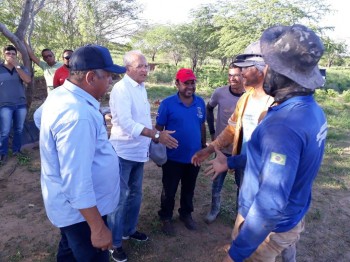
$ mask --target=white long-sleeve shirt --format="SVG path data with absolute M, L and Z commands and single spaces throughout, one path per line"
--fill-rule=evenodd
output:
M 110 140 L 118 155 L 120 157 L 127 160 L 139 162 L 144 162 L 148 161 L 148 154 L 150 141 L 151 139 L 140 134 L 145 127 L 152 129 L 152 125 L 150 107 L 144 83 L 139 84 L 132 79 L 126 74 L 113 88 L 111 93 L 109 102 L 112 116 L 112 126 Z

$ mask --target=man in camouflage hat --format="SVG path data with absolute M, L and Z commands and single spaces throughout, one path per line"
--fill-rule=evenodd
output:
M 313 95 L 315 89 L 325 83 L 317 65 L 324 51 L 324 47 L 319 37 L 310 29 L 301 25 L 292 26 L 276 26 L 265 30 L 260 40 L 261 44 L 262 55 L 266 64 L 264 86 L 266 92 L 275 98 L 275 106 L 271 107 L 264 119 L 254 131 L 247 146 L 247 154 L 245 174 L 239 198 L 239 213 L 235 222 L 234 239 L 224 261 L 257 261 L 272 262 L 285 249 L 297 242 L 304 227 L 304 217 L 310 206 L 312 185 L 322 162 L 327 132 L 327 122 L 323 111 L 315 101 Z M 235 167 L 237 156 L 227 158 L 217 150 L 218 157 L 210 162 L 212 166 L 205 171 L 209 174 L 221 172 L 226 169 Z

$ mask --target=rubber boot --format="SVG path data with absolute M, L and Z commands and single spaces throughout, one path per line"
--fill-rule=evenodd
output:
M 208 224 L 212 224 L 210 223 L 214 222 L 220 211 L 220 207 L 221 203 L 220 196 L 213 196 L 212 199 L 211 209 L 209 213 L 207 215 L 205 219 L 205 222 Z

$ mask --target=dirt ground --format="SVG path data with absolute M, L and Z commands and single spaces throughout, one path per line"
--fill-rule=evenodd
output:
M 161 169 L 151 162 L 145 164 L 145 171 L 143 189 L 144 194 L 142 207 L 139 220 L 139 230 L 149 234 L 150 240 L 144 244 L 140 244 L 129 241 L 123 242 L 130 261 L 161 262 L 183 261 L 187 262 L 213 262 L 220 261 L 225 255 L 225 246 L 229 243 L 233 220 L 235 216 L 234 207 L 236 193 L 234 187 L 232 175 L 228 175 L 223 190 L 223 203 L 219 218 L 212 225 L 207 225 L 203 220 L 210 206 L 210 179 L 200 174 L 197 183 L 194 202 L 195 209 L 193 216 L 200 228 L 196 231 L 188 231 L 179 220 L 176 211 L 175 218 L 176 237 L 165 237 L 160 230 L 160 225 L 157 215 L 159 207 L 161 187 Z M 19 158 L 11 157 L 5 166 L 0 167 L 0 261 L 55 261 L 55 255 L 59 239 L 59 230 L 52 225 L 47 218 L 43 204 L 40 186 L 40 164 L 39 149 L 37 144 L 31 144 L 26 146 L 24 150 L 26 157 Z M 315 183 L 312 205 L 306 218 L 306 227 L 297 246 L 297 261 L 304 262 L 318 261 L 323 262 L 343 262 L 350 261 L 350 231 L 349 227 L 350 211 L 350 193 L 346 188 L 340 189 Z
M 175 214 L 175 225 L 177 233 L 176 237 L 166 237 L 160 231 L 160 224 L 157 217 L 161 187 L 161 169 L 151 162 L 145 165 L 144 190 L 144 197 L 139 224 L 140 230 L 148 233 L 150 237 L 149 243 L 141 244 L 125 241 L 125 248 L 129 256 L 129 261 L 156 261 L 160 262 L 187 261 L 203 262 L 220 261 L 225 254 L 225 245 L 229 243 L 234 203 L 235 190 L 229 190 L 234 186 L 231 178 L 227 179 L 223 192 L 224 201 L 220 216 L 214 224 L 208 225 L 202 220 L 209 208 L 210 190 L 210 183 L 207 177 L 200 176 L 197 183 L 195 198 L 195 210 L 193 216 L 199 225 L 199 230 L 192 232 L 187 230 Z M 37 145 L 29 145 L 25 151 L 30 158 L 30 163 L 26 165 L 20 165 L 20 161 L 12 156 L 9 161 L 0 171 L 0 233 L 0 261 L 55 261 L 55 255 L 59 238 L 59 231 L 48 222 L 43 204 L 40 187 L 40 168 L 39 151 Z M 340 192 L 329 189 L 319 189 L 314 192 L 314 198 L 312 207 L 307 217 L 307 226 L 297 246 L 298 252 L 296 261 L 350 261 L 350 232 L 349 228 L 350 202 L 350 197 L 347 191 Z

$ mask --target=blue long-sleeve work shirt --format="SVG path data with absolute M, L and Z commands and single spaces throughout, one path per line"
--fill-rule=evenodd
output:
M 229 254 L 235 262 L 242 261 L 250 256 L 271 232 L 285 232 L 295 227 L 304 216 L 310 206 L 312 185 L 322 161 L 327 131 L 327 124 L 325 116 L 322 110 L 317 104 L 312 96 L 298 96 L 290 99 L 277 106 L 270 108 L 265 118 L 255 130 L 248 145 L 247 161 L 244 178 L 239 197 L 239 212 L 245 219 L 238 236 L 232 243 Z

